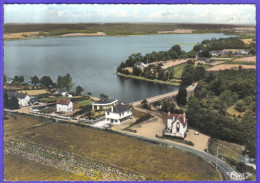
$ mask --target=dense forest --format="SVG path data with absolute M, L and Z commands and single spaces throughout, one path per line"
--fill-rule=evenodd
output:
M 199 82 L 194 92 L 194 96 L 189 99 L 187 110 L 187 117 L 189 120 L 189 126 L 199 130 L 203 133 L 210 135 L 212 137 L 218 138 L 226 141 L 238 143 L 246 146 L 246 149 L 250 155 L 250 156 L 255 157 L 256 153 L 256 100 L 256 70 L 246 70 L 241 68 L 237 71 L 233 70 L 227 70 L 214 73 L 213 72 L 207 73 L 206 77 Z M 238 115 L 226 113 L 229 107 L 235 105 L 236 110 L 244 115 Z
M 252 43 L 249 45 L 247 45 L 237 37 L 233 37 L 229 38 L 223 38 L 217 39 L 205 40 L 203 41 L 199 44 L 194 46 L 193 50 L 196 51 L 203 50 L 210 51 L 215 50 L 232 49 L 250 49 L 250 53 L 254 55 L 256 54 L 256 43 Z

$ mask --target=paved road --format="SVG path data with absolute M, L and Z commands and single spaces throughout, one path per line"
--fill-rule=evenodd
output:
M 164 94 L 152 97 L 146 99 L 148 103 L 152 103 L 158 101 L 164 100 L 164 99 L 172 97 L 177 96 L 178 92 L 178 91 L 179 90 L 175 91 Z M 194 84 L 188 87 L 187 88 L 187 92 L 190 93 L 188 92 L 193 92 L 197 84 L 198 83 L 194 83 Z M 137 106 L 141 105 L 141 102 L 142 100 L 134 102 L 131 103 L 132 106 Z

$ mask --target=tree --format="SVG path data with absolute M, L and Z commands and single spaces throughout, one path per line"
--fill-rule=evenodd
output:
M 52 79 L 48 76 L 44 76 L 40 79 L 40 83 L 43 87 L 48 88 L 48 89 L 53 87 L 53 83 Z
M 188 65 L 185 66 L 183 71 L 182 73 L 181 80 L 182 78 L 181 86 L 187 86 L 192 84 L 196 75 L 196 71 L 193 65 L 188 64 Z
M 64 76 L 58 76 L 57 81 L 57 87 L 60 88 L 67 88 L 65 89 L 70 90 L 73 86 L 72 79 L 70 75 L 71 74 L 67 74 Z
M 24 76 L 20 76 L 19 79 L 19 81 L 20 83 L 24 82 Z
M 80 86 L 79 85 L 76 87 L 75 94 L 78 96 L 82 95 L 82 92 L 85 90 Z
M 195 81 L 198 81 L 204 78 L 206 74 L 206 69 L 205 68 L 201 66 L 197 66 L 196 69 L 195 74 L 196 72 Z
M 180 45 L 175 45 L 169 50 L 171 51 L 175 51 L 176 52 L 178 56 L 180 56 L 182 52 L 181 53 L 181 49 Z
M 91 92 L 87 92 L 87 95 L 90 96 L 93 94 Z
M 133 69 L 133 75 L 140 76 L 142 72 L 143 71 L 139 68 L 134 66 Z
M 18 99 L 16 97 L 12 96 L 10 100 L 8 105 L 9 107 L 9 109 L 19 109 L 20 105 L 19 107 Z
M 246 110 L 246 106 L 244 102 L 241 100 L 239 100 L 236 105 L 236 109 L 240 112 L 244 112 Z
M 39 79 L 36 75 L 32 77 L 31 78 L 31 83 L 35 86 L 39 83 Z
M 100 97 L 103 98 L 107 99 L 108 97 L 108 95 L 105 95 L 103 92 L 102 94 L 101 92 Z
M 187 96 L 187 91 L 185 87 L 180 87 L 179 91 L 178 92 L 177 99 L 176 97 L 177 101 L 177 104 L 181 106 L 185 106 L 187 102 L 187 98 L 186 100 Z
M 4 107 L 7 108 L 9 107 L 9 101 L 7 92 L 4 92 Z
M 141 101 L 141 107 L 145 109 L 149 109 L 148 103 L 149 102 L 145 99 Z

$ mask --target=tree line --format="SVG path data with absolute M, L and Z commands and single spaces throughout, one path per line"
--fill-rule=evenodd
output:
M 121 63 L 118 67 L 117 70 L 117 72 L 122 72 L 124 67 L 133 67 L 136 62 L 141 62 L 145 63 L 145 64 L 159 61 L 163 61 L 175 59 L 180 58 L 193 58 L 196 56 L 196 52 L 192 50 L 193 51 L 187 52 L 183 51 L 179 45 L 174 45 L 167 51 L 162 51 L 149 53 L 143 56 L 141 53 L 137 53 L 130 55 L 126 61 Z

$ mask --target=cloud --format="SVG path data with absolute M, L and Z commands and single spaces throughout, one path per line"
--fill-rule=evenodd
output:
M 255 24 L 256 8 L 252 5 L 177 5 L 111 5 L 89 4 L 25 4 L 9 4 L 4 6 L 4 19 L 5 23 L 44 23 L 49 22 L 53 23 L 58 22 L 64 23 L 83 22 L 140 22 L 170 22 L 203 23 L 227 23 L 250 24 Z

